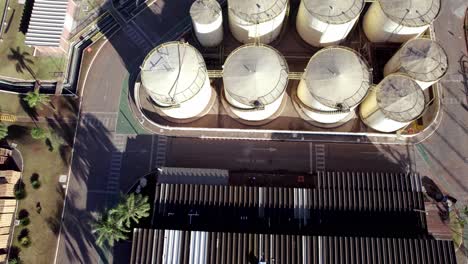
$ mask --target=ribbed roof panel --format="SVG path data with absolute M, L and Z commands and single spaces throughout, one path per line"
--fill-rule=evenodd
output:
M 64 25 L 68 2 L 67 0 L 37 0 L 34 4 L 25 41 L 25 45 L 57 47 L 60 45 L 60 40 Z

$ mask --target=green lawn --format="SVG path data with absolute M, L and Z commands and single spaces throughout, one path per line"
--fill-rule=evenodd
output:
M 2 122 L 8 126 L 8 133 L 7 142 L 16 144 L 23 157 L 24 167 L 22 177 L 27 195 L 19 204 L 18 212 L 24 209 L 29 212 L 30 224 L 25 227 L 18 226 L 13 237 L 13 245 L 21 249 L 19 255 L 23 263 L 49 263 L 54 257 L 64 196 L 64 190 L 58 182 L 59 176 L 63 174 L 68 174 L 75 124 L 77 108 L 77 101 L 71 97 L 58 96 L 53 98 L 53 105 L 56 111 L 51 110 L 51 108 L 45 107 L 41 110 L 37 111 L 38 117 L 49 117 L 49 122 L 42 121 L 37 123 L 33 122 L 21 104 L 22 95 L 0 93 L 0 101 L 1 111 L 17 115 L 18 121 L 13 123 Z M 23 228 L 28 228 L 31 245 L 26 248 L 19 247 L 18 236 Z M 48 134 L 46 139 L 32 139 L 31 134 L 31 129 L 37 126 L 46 129 Z M 34 174 L 38 174 L 41 185 L 39 189 L 32 189 L 31 178 Z M 42 208 L 40 214 L 36 210 L 36 205 L 39 201 Z M 57 118 L 67 118 L 68 122 L 58 122 Z
M 129 90 L 128 85 L 128 76 L 124 80 L 122 87 L 122 91 L 120 99 L 119 111 L 116 129 L 118 133 L 125 134 L 147 134 L 148 132 L 141 127 L 140 123 L 136 119 L 133 114 L 130 108 L 128 99 L 129 93 L 128 95 Z
M 10 9 L 7 15 L 6 21 L 7 25 L 4 26 L 4 30 L 3 39 L 0 43 L 0 61 L 2 62 L 0 65 L 0 75 L 13 78 L 28 80 L 34 79 L 25 66 L 19 67 L 18 59 L 14 59 L 10 56 L 15 52 L 18 52 L 20 58 L 24 60 L 26 65 L 31 69 L 38 79 L 45 80 L 55 80 L 58 78 L 55 72 L 64 72 L 66 65 L 66 56 L 49 56 L 43 55 L 37 56 L 33 56 L 33 48 L 25 46 L 24 43 L 25 35 L 19 31 L 24 6 L 18 4 L 17 0 L 13 0 L 9 2 Z M 2 4 L 6 0 L 0 0 Z
M 50 96 L 53 107 L 57 110 L 54 112 L 51 108 L 44 106 L 40 109 L 37 109 L 37 115 L 43 117 L 54 118 L 55 115 L 60 114 L 60 117 L 65 118 L 76 118 L 77 105 L 78 103 L 76 99 L 72 97 L 58 96 Z M 0 113 L 11 114 L 15 115 L 19 118 L 29 118 L 29 113 L 28 115 L 29 108 L 25 107 L 26 105 L 23 100 L 24 95 L 18 94 L 6 93 L 0 91 Z
M 0 19 L 2 18 L 3 12 L 5 8 L 6 2 L 6 0 L 0 0 Z
M 27 263 L 50 263 L 54 256 L 56 246 L 64 195 L 64 191 L 58 182 L 59 176 L 63 174 L 68 174 L 68 167 L 71 149 L 64 138 L 63 138 L 55 131 L 45 124 L 39 125 L 44 128 L 49 129 L 50 133 L 48 137 L 51 143 L 46 143 L 46 139 L 38 140 L 33 139 L 30 135 L 30 128 L 34 127 L 33 123 L 16 123 L 9 127 L 9 142 L 14 142 L 18 144 L 18 148 L 21 152 L 24 160 L 23 183 L 24 181 L 27 197 L 20 201 L 18 211 L 24 209 L 28 211 L 31 222 L 27 227 L 18 226 L 15 230 L 13 241 L 13 245 L 20 248 L 20 259 Z M 26 248 L 20 247 L 18 241 L 18 235 L 23 228 L 28 228 L 31 241 L 31 245 Z M 39 189 L 33 189 L 31 183 L 31 176 L 38 173 L 41 186 Z M 39 201 L 42 209 L 39 214 L 36 210 L 36 205 Z

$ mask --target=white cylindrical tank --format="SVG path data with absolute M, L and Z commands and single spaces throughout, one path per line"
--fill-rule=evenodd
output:
M 169 42 L 160 45 L 151 51 L 145 59 L 141 67 L 141 83 L 158 108 L 165 114 L 170 117 L 177 119 L 185 119 L 198 116 L 208 106 L 211 96 L 212 90 L 206 67 L 204 60 L 199 51 L 189 44 L 180 42 Z
M 240 118 L 249 121 L 259 121 L 267 119 L 276 113 L 280 108 L 285 91 L 288 84 L 288 66 L 286 61 L 282 55 L 276 50 L 269 46 L 258 44 L 247 44 L 236 49 L 229 55 L 223 67 L 223 80 L 225 97 L 230 106 L 231 111 Z
M 405 43 L 391 59 L 387 63 L 384 68 L 384 76 L 397 72 L 402 72 L 407 74 L 415 80 L 423 90 L 425 90 L 444 76 L 448 68 L 448 59 L 443 47 L 433 40 L 424 38 L 416 38 Z
M 280 33 L 286 13 L 288 5 L 288 0 L 228 0 L 228 13 L 230 29 L 234 37 L 239 41 L 243 43 L 251 43 L 258 39 L 260 43 L 268 44 L 278 37 Z
M 328 46 L 337 44 L 346 38 L 358 19 L 361 12 L 364 6 L 364 0 L 302 0 L 299 9 L 296 21 L 296 27 L 298 32 L 302 39 L 311 45 L 318 47 Z
M 207 47 L 213 47 L 217 46 L 222 42 L 223 38 L 223 27 L 222 10 L 220 4 L 215 0 L 196 0 L 192 5 L 190 9 L 190 14 L 196 35 L 198 40 L 202 46 Z
M 322 49 L 311 58 L 297 89 L 298 103 L 305 114 L 310 118 L 320 123 L 327 124 L 337 123 L 350 115 L 367 94 L 371 81 L 371 75 L 367 63 L 353 50 L 345 47 L 335 46 Z
M 365 34 L 371 42 L 388 42 L 403 43 L 422 34 L 430 25 L 435 20 L 439 13 L 441 4 L 441 0 L 379 0 L 371 5 L 364 17 L 363 25 Z
M 423 91 L 415 81 L 409 76 L 402 74 L 391 74 L 384 78 L 378 85 L 374 87 L 360 106 L 360 115 L 363 123 L 375 130 L 383 132 L 392 132 L 401 129 L 413 121 L 421 115 L 425 108 L 425 99 Z

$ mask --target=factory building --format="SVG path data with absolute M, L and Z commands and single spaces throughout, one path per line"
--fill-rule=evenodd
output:
M 188 231 L 178 230 L 142 229 L 138 228 L 133 230 L 131 264 L 167 264 L 171 263 L 216 264 L 220 263 L 233 264 L 263 263 L 330 264 L 348 263 L 352 264 L 371 263 L 434 263 L 457 264 L 453 241 L 418 238 L 358 237 L 338 236 L 311 236 L 291 234 L 247 233 L 213 232 Z
M 356 235 L 383 236 L 390 233 L 402 237 L 416 237 L 427 232 L 424 214 L 419 213 L 425 209 L 420 177 L 416 175 L 397 174 L 393 175 L 377 173 L 368 174 L 362 173 L 319 173 L 313 186 L 306 188 L 296 188 L 274 187 L 183 184 L 159 184 L 156 188 L 153 221 L 157 228 L 171 229 L 176 227 L 186 229 L 225 232 L 248 232 L 299 233 L 313 235 Z M 344 223 L 341 219 L 348 219 Z M 383 224 L 386 228 L 382 229 Z
M 194 29 L 195 34 L 198 40 L 203 47 L 215 47 L 222 43 L 223 37 L 223 23 L 222 10 L 220 4 L 215 0 L 196 0 L 192 5 L 190 9 L 190 14 L 192 21 Z
M 276 50 L 271 47 L 260 44 L 247 44 L 236 49 L 229 55 L 224 64 L 222 73 L 224 89 L 224 96 L 229 105 L 230 110 L 238 117 L 243 120 L 252 121 L 261 121 L 272 117 L 280 108 L 286 88 L 288 84 L 288 66 L 286 61 L 282 55 Z
M 419 85 L 409 76 L 402 74 L 391 74 L 384 78 L 378 85 L 373 88 L 360 107 L 360 114 L 362 122 L 373 129 L 382 132 L 393 132 L 403 128 L 422 115 L 426 103 L 423 91 Z
M 289 4 L 289 0 L 228 0 L 228 12 L 229 24 L 232 35 L 241 43 L 252 43 L 258 41 L 264 44 L 269 44 L 278 37 L 281 31 Z
M 402 1 L 390 0 L 379 0 L 372 3 L 364 17 L 363 24 L 364 31 L 368 39 L 372 42 L 387 42 L 402 43 L 419 36 L 427 30 L 432 22 L 436 19 L 439 13 L 441 5 L 441 0 L 406 0 Z
M 386 64 L 384 70 L 384 76 L 397 72 L 405 73 L 416 81 L 420 87 L 424 90 L 431 86 L 442 78 L 448 70 L 448 60 L 447 55 L 443 48 L 437 42 L 430 39 L 422 38 L 418 38 L 407 41 Z
M 297 97 L 300 108 L 308 117 L 317 122 L 325 124 L 338 124 L 354 114 L 354 110 L 365 97 L 371 84 L 371 73 L 367 64 L 358 53 L 351 49 L 339 46 L 335 46 L 322 49 L 312 56 L 297 89 Z
M 307 175 L 312 179 L 308 188 L 290 188 L 266 186 L 207 185 L 191 184 L 160 184 L 156 186 L 153 220 L 153 229 L 135 228 L 133 234 L 132 252 L 130 263 L 227 263 L 359 263 L 440 263 L 455 264 L 456 260 L 453 242 L 449 240 L 436 240 L 430 235 L 426 218 L 426 211 L 421 177 L 417 174 L 374 172 L 320 172 Z M 211 176 L 219 177 L 221 171 L 208 171 Z
M 212 95 L 212 90 L 205 63 L 203 58 L 197 49 L 186 43 L 178 42 L 168 42 L 157 47 L 147 55 L 141 67 L 141 74 L 140 76 L 142 85 L 152 100 L 155 106 L 168 117 L 176 119 L 186 119 L 195 117 L 201 114 L 207 107 Z
M 302 0 L 299 9 L 296 20 L 296 27 L 301 38 L 309 44 L 317 47 L 321 47 L 339 44 L 343 40 L 346 38 L 358 20 L 361 13 L 364 7 L 364 0 L 341 0 L 337 1 L 321 0 Z

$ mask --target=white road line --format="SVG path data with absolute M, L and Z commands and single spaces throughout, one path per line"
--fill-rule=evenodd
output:
M 152 169 L 153 159 L 154 143 L 154 139 L 155 135 L 152 135 L 151 140 L 150 158 L 149 163 L 149 167 L 148 171 L 151 171 Z
M 316 144 L 315 147 L 315 152 L 316 160 L 315 158 L 316 164 L 316 170 L 319 171 L 325 171 L 326 168 L 325 163 L 325 145 L 323 144 Z
M 166 149 L 168 137 L 159 135 L 158 138 L 158 142 L 156 156 L 156 161 L 155 166 L 158 167 L 164 166 L 166 162 Z
M 57 262 L 58 255 L 63 228 L 65 212 L 67 204 L 67 198 L 69 186 L 70 179 L 72 174 L 72 164 L 75 151 L 73 147 L 71 152 L 69 168 L 64 198 L 61 216 L 60 223 L 59 233 L 57 239 L 57 244 L 53 263 L 56 264 Z M 78 125 L 81 121 L 82 117 L 82 109 L 82 105 L 84 93 L 84 84 L 86 84 L 89 73 L 93 65 L 95 60 L 103 47 L 107 44 L 109 38 L 110 38 L 120 30 L 116 30 L 109 36 L 107 38 L 104 42 L 98 49 L 94 56 L 91 60 L 89 68 L 86 71 L 85 76 L 81 85 L 83 86 L 80 92 L 80 96 L 81 100 L 79 100 L 78 111 Z M 81 126 L 77 125 L 75 131 L 72 146 L 76 146 L 75 145 L 78 131 L 79 131 L 80 127 Z M 78 81 L 81 76 L 81 71 L 78 76 Z M 79 87 L 77 83 L 77 90 Z
M 313 173 L 314 170 L 313 165 L 313 144 L 311 141 L 309 144 L 309 159 L 310 173 Z

